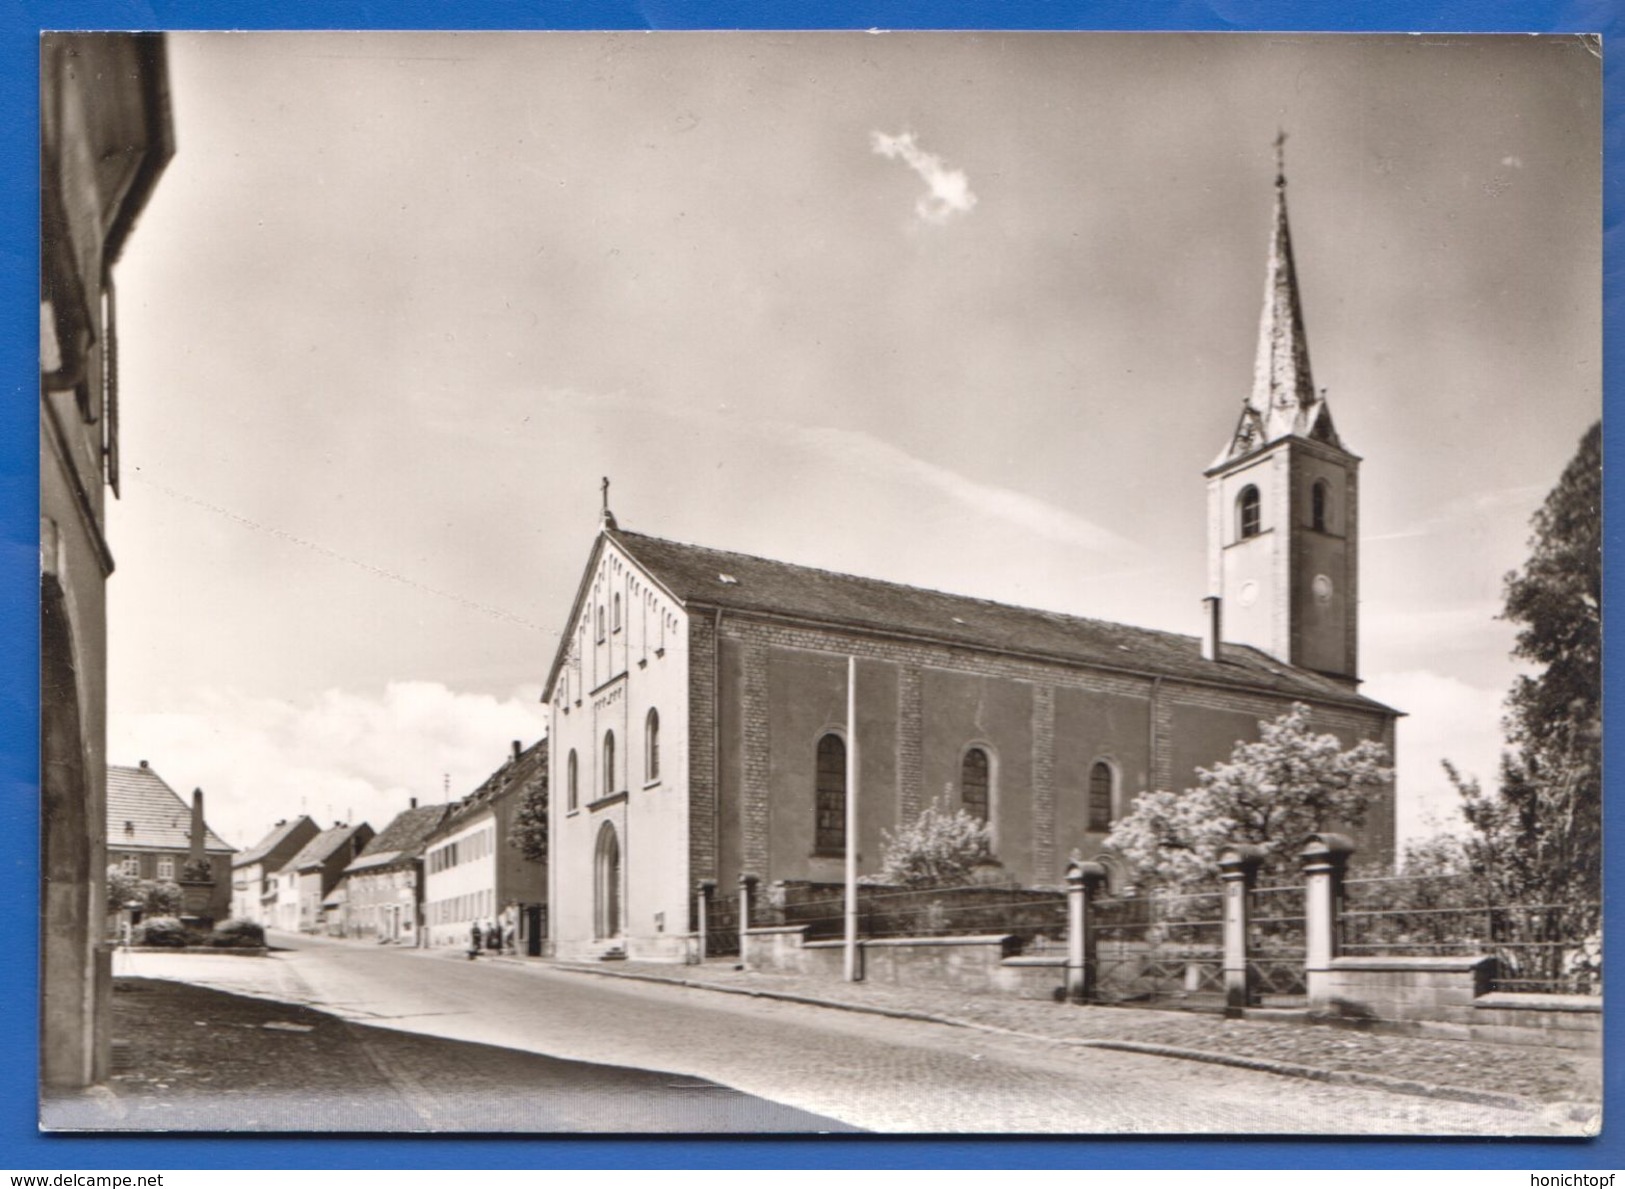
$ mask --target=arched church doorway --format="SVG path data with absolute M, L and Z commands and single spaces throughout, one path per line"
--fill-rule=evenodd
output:
M 621 849 L 614 825 L 606 821 L 599 831 L 595 854 L 594 931 L 599 940 L 619 937 L 621 932 Z

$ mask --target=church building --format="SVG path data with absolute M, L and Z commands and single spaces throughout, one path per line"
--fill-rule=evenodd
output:
M 1371 738 L 1393 749 L 1396 712 L 1357 692 L 1357 458 L 1343 446 L 1311 377 L 1288 228 L 1284 179 L 1279 176 L 1255 377 L 1232 435 L 1209 470 L 1207 629 L 1194 637 L 989 602 L 641 535 L 620 529 L 607 507 L 545 686 L 555 773 L 550 798 L 552 948 L 560 956 L 683 957 L 699 883 L 713 880 L 718 895 L 732 895 L 740 877 L 839 883 L 845 870 L 847 749 L 856 746 L 859 873 L 878 870 L 884 837 L 935 801 L 988 822 L 997 860 L 1023 887 L 1059 887 L 1071 853 L 1102 857 L 1119 883 L 1133 876 L 1101 847 L 1108 830 L 1141 790 L 1190 788 L 1196 769 L 1219 761 L 1296 701 L 1311 705 L 1315 730 L 1334 732 L 1346 746 Z M 1393 787 L 1380 791 L 1358 843 L 1363 857 L 1389 864 L 1394 848 Z M 855 658 L 855 739 L 848 738 L 848 658 Z

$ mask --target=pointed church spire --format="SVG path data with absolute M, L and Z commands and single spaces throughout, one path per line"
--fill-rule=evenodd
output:
M 1276 139 L 1277 170 L 1275 208 L 1252 394 L 1247 405 L 1265 419 L 1266 440 L 1294 431 L 1298 413 L 1312 404 L 1315 398 L 1293 256 L 1286 203 L 1283 130 Z
M 1280 131 L 1275 139 L 1276 165 L 1274 216 L 1252 389 L 1230 444 L 1217 461 L 1221 463 L 1249 453 L 1267 443 L 1289 435 L 1312 436 L 1337 443 L 1323 399 L 1317 395 L 1313 383 L 1287 213 L 1284 156 L 1285 131 Z

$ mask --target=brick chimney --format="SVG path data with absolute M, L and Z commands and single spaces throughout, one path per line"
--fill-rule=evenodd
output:
M 1217 596 L 1207 596 L 1202 600 L 1204 608 L 1204 627 L 1202 639 L 1202 658 L 1213 662 L 1221 659 L 1222 639 L 1222 599 Z

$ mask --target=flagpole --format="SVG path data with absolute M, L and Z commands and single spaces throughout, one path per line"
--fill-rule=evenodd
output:
M 858 780 L 855 679 L 856 675 L 856 656 L 849 656 L 847 682 L 847 724 L 844 821 L 845 845 L 845 885 L 844 976 L 846 981 L 858 981 L 857 948 L 857 804 Z

